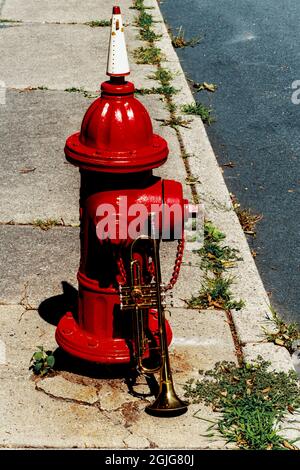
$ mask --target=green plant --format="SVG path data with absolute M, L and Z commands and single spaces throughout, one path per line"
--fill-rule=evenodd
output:
M 140 95 L 144 95 L 159 94 L 166 96 L 171 96 L 178 92 L 174 87 L 166 85 L 159 87 L 145 88 L 135 89 L 135 93 Z
M 161 34 L 157 34 L 151 29 L 147 27 L 147 28 L 140 29 L 140 33 L 139 34 L 141 39 L 148 42 L 152 43 L 155 41 L 159 40 L 162 36 Z
M 4 18 L 0 18 L 0 23 L 22 23 L 22 21 L 20 20 L 16 20 Z
M 93 20 L 91 21 L 85 22 L 84 25 L 92 27 L 92 28 L 97 27 L 107 27 L 111 25 L 111 20 Z
M 98 95 L 96 94 L 94 94 L 86 90 L 82 87 L 79 88 L 75 87 L 71 87 L 66 89 L 63 91 L 70 93 L 81 93 L 84 97 L 92 99 L 95 98 L 97 98 Z
M 156 88 L 157 93 L 158 93 L 167 97 L 167 96 L 169 97 L 177 93 L 178 93 L 179 90 L 170 85 L 163 85 L 161 86 Z
M 135 50 L 133 55 L 137 62 L 137 64 L 150 64 L 155 65 L 159 64 L 163 57 L 160 49 L 151 45 L 152 46 L 146 47 L 140 47 Z
M 55 358 L 52 351 L 45 351 L 43 347 L 44 346 L 38 346 L 37 350 L 33 355 L 30 362 L 30 366 L 29 369 L 32 370 L 35 375 L 38 375 L 43 376 L 47 374 L 51 371 L 52 371 L 55 364 Z
M 191 47 L 195 47 L 201 41 L 200 37 L 196 38 L 197 37 L 189 39 L 191 40 L 186 40 L 185 37 L 185 33 L 181 25 L 178 29 L 178 32 L 175 36 L 170 30 L 170 35 L 172 44 L 174 48 L 182 48 L 190 46 Z
M 183 105 L 181 109 L 185 114 L 194 115 L 200 116 L 203 122 L 208 124 L 208 125 L 212 124 L 215 120 L 211 115 L 212 110 L 208 108 L 204 105 L 198 102 L 194 103 L 188 104 Z
M 210 221 L 206 221 L 204 225 L 204 240 L 203 247 L 198 252 L 201 257 L 201 268 L 207 271 L 212 271 L 215 275 L 219 275 L 227 270 L 227 269 L 235 266 L 237 261 L 243 260 L 238 255 L 239 251 L 226 245 L 219 244 L 226 238 L 224 233 L 220 232 Z
M 294 344 L 297 340 L 300 340 L 300 332 L 297 324 L 295 323 L 288 324 L 283 321 L 275 310 L 271 305 L 270 308 L 271 316 L 269 319 L 276 327 L 278 331 L 272 332 L 268 331 L 267 328 L 263 327 L 264 334 L 268 342 L 272 342 L 277 345 L 285 347 L 292 355 L 295 349 Z
M 213 369 L 207 372 L 199 371 L 200 379 L 196 381 L 189 381 L 185 386 L 186 396 L 192 399 L 193 403 L 202 403 L 212 407 L 213 411 L 222 413 L 208 430 L 216 429 L 229 442 L 235 442 L 242 449 L 260 450 L 297 449 L 293 444 L 278 434 L 277 425 L 288 412 L 293 413 L 300 405 L 299 383 L 295 372 L 291 371 L 287 373 L 269 370 L 270 363 L 258 357 L 254 363 L 244 364 L 240 367 L 233 363 L 227 362 L 217 363 Z M 194 416 L 201 419 L 197 412 Z
M 135 0 L 134 3 L 134 5 L 129 7 L 130 9 L 143 10 L 149 9 L 153 9 L 154 7 L 149 6 L 145 6 L 144 4 L 144 0 Z
M 37 219 L 32 222 L 32 225 L 40 228 L 40 229 L 45 231 L 50 229 L 56 226 L 63 226 L 65 225 L 63 220 L 49 219 L 41 220 L 43 219 Z
M 172 72 L 169 70 L 162 67 L 160 67 L 155 71 L 156 72 L 147 78 L 155 80 L 160 81 L 161 85 L 164 86 L 168 86 L 174 77 Z
M 149 14 L 144 10 L 146 9 L 141 9 L 140 12 L 139 16 L 135 18 L 135 25 L 142 29 L 148 29 L 152 26 L 153 22 L 153 18 L 151 14 Z
M 209 221 L 205 221 L 204 226 L 204 241 L 208 243 L 218 243 L 226 238 L 226 235 L 222 232 Z
M 237 310 L 241 310 L 245 304 L 243 300 L 237 301 L 233 299 L 233 295 L 230 288 L 234 281 L 234 278 L 230 277 L 224 277 L 226 278 L 220 276 L 211 278 L 206 276 L 203 284 L 197 296 L 192 296 L 192 298 L 186 301 L 188 308 L 204 308 L 202 309 L 211 308 L 229 310 L 233 309 Z

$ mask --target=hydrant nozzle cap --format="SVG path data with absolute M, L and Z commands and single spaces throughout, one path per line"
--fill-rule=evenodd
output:
M 110 38 L 109 49 L 107 65 L 107 76 L 120 77 L 128 75 L 130 72 L 126 47 L 124 30 L 120 7 L 114 5 L 112 13 L 111 31 Z

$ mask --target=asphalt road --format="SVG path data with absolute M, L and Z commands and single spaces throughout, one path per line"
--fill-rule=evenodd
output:
M 266 288 L 271 294 L 271 302 L 285 319 L 300 322 L 299 276 L 300 272 L 300 236 L 299 232 L 300 210 L 299 198 L 300 184 L 300 106 L 291 102 L 293 80 L 300 80 L 299 60 L 300 52 L 300 0 L 166 0 L 160 4 L 166 21 L 174 32 L 180 25 L 184 29 L 186 39 L 201 35 L 201 43 L 193 48 L 177 49 L 182 65 L 187 76 L 198 82 L 212 82 L 218 85 L 217 93 L 199 92 L 197 99 L 212 107 L 217 121 L 207 129 L 220 165 L 233 161 L 235 168 L 224 168 L 224 175 L 230 191 L 236 194 L 243 207 L 251 208 L 255 212 L 263 214 L 263 219 L 257 227 L 257 238 L 250 241 L 250 246 L 258 252 L 256 262 Z

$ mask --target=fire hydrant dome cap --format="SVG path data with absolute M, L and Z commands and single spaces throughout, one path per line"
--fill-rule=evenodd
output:
M 132 83 L 128 82 L 118 85 L 106 82 L 102 84 L 102 95 L 91 104 L 83 119 L 80 133 L 74 134 L 67 139 L 65 150 L 67 159 L 72 163 L 85 169 L 103 172 L 125 173 L 150 170 L 161 165 L 166 161 L 168 154 L 168 146 L 166 141 L 161 137 L 153 133 L 152 125 L 148 112 L 139 100 L 134 97 L 134 87 Z

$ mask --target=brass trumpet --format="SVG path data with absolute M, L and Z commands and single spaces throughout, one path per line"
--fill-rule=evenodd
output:
M 170 364 L 167 341 L 164 299 L 162 284 L 159 251 L 159 240 L 142 235 L 133 242 L 131 248 L 131 261 L 130 265 L 131 273 L 131 286 L 120 286 L 121 310 L 132 310 L 133 316 L 134 356 L 138 372 L 145 374 L 153 374 L 156 372 L 160 372 L 159 387 L 159 391 L 154 402 L 146 407 L 146 412 L 151 415 L 161 417 L 168 417 L 181 415 L 187 411 L 187 404 L 180 399 L 175 392 Z M 134 258 L 134 254 L 137 244 L 143 241 L 149 244 L 151 250 L 155 276 L 155 280 L 146 285 L 143 281 L 141 262 Z M 152 347 L 148 346 L 150 341 L 146 331 L 147 325 L 147 316 L 150 308 L 157 308 L 158 316 L 158 331 L 159 345 Z M 145 364 L 145 355 L 154 350 L 158 353 L 159 360 L 157 365 L 150 367 Z

